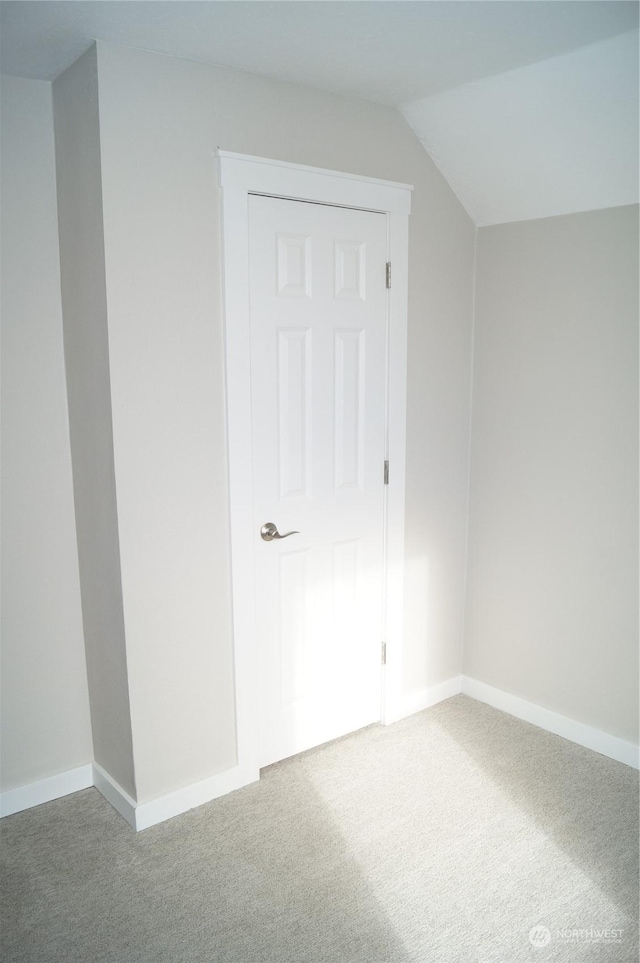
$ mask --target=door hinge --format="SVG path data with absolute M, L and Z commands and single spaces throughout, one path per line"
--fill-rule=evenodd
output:
M 391 262 L 386 262 L 386 288 L 389 289 L 391 288 Z
M 381 663 L 382 665 L 386 665 L 386 642 L 382 642 L 381 645 Z
M 389 461 L 385 459 L 384 464 L 384 485 L 388 485 L 389 483 Z

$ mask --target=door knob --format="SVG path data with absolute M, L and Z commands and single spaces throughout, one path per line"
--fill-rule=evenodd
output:
M 288 538 L 291 535 L 300 533 L 297 531 L 291 531 L 282 535 L 278 532 L 277 527 L 273 522 L 267 522 L 261 527 L 260 532 L 261 537 L 263 540 L 268 542 L 272 540 Z

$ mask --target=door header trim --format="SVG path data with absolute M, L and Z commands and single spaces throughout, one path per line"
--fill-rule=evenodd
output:
M 226 189 L 233 188 L 287 198 L 313 201 L 390 213 L 409 214 L 411 206 L 411 192 L 414 186 L 369 177 L 284 162 L 219 150 L 218 157 L 221 188 Z

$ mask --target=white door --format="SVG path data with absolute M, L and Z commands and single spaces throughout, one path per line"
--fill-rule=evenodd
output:
M 263 766 L 376 721 L 380 718 L 386 367 L 386 215 L 262 196 L 249 196 L 249 243 L 256 590 L 260 735 L 259 764 Z M 264 541 L 259 532 L 266 523 L 273 523 L 284 537 Z

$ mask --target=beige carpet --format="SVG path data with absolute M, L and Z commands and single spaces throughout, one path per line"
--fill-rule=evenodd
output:
M 373 727 L 266 769 L 259 783 L 136 835 L 94 789 L 3 819 L 3 960 L 12 963 L 312 963 L 616 963 L 638 963 L 638 775 L 633 770 L 460 695 L 389 728 Z

